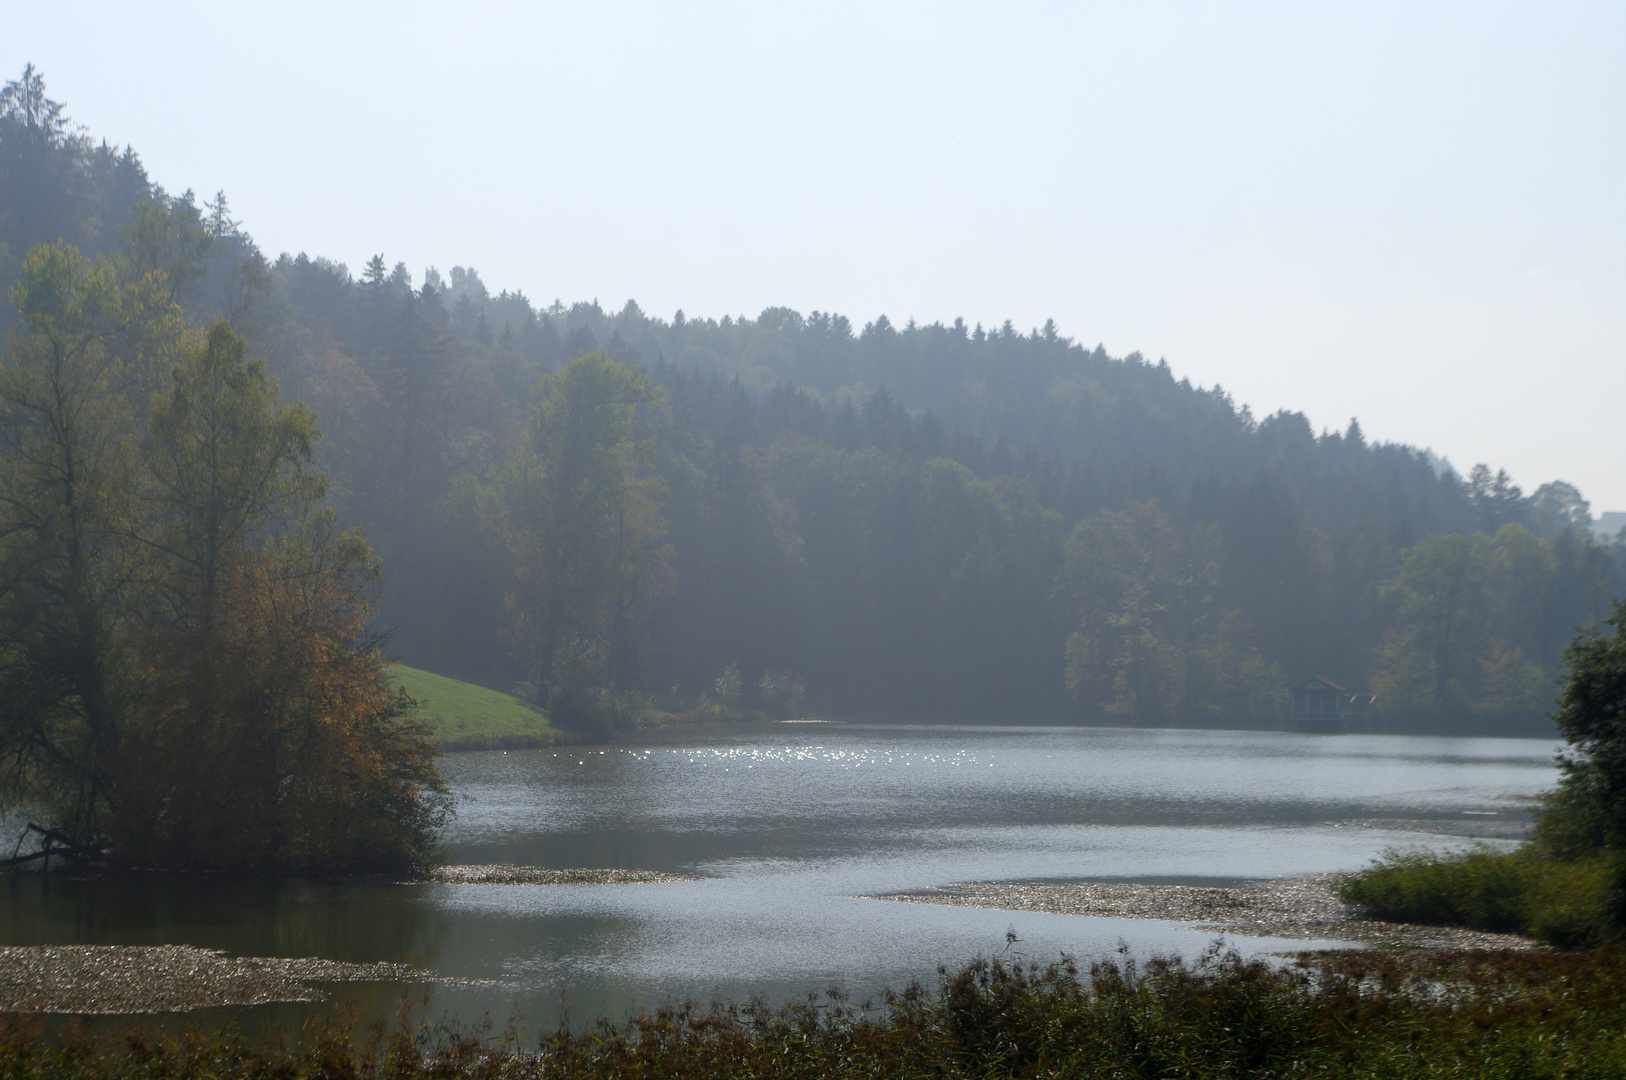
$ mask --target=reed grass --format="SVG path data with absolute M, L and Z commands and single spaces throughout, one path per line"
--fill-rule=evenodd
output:
M 1342 878 L 1334 887 L 1339 896 L 1374 917 L 1397 922 L 1463 926 L 1486 931 L 1519 933 L 1564 948 L 1591 946 L 1616 940 L 1622 936 L 1623 888 L 1626 867 L 1620 857 L 1608 854 L 1562 860 L 1541 845 L 1528 845 L 1509 853 L 1482 848 L 1461 854 L 1389 853 L 1367 870 Z
M 934 993 L 916 986 L 865 1009 L 833 993 L 788 1006 L 672 1007 L 628 1021 L 559 1029 L 522 1048 L 515 1032 L 416 1024 L 406 1013 L 393 1029 L 365 1032 L 333 1023 L 302 1033 L 247 1036 L 238 1028 L 170 1036 L 133 1032 L 118 1040 L 71 1030 L 46 1038 L 38 1018 L 0 1019 L 0 1075 L 12 1080 L 53 1077 L 117 1080 L 211 1080 L 226 1077 L 451 1080 L 458 1078 L 728 1078 L 1191 1077 L 1626 1077 L 1626 954 L 1612 948 L 1581 952 L 1507 953 L 1354 952 L 1308 955 L 1284 966 L 1213 950 L 1194 961 L 1106 959 L 1082 971 L 1069 960 L 1046 966 L 985 959 L 943 974 Z

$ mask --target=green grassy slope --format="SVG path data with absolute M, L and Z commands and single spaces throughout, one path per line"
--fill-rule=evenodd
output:
M 445 751 L 519 748 L 557 745 L 561 733 L 551 725 L 545 712 L 511 695 L 396 663 L 387 669 L 392 686 L 403 686 L 409 695 L 419 702 L 418 717 L 432 725 Z

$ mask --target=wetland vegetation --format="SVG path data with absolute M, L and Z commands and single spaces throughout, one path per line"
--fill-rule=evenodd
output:
M 1590 632 L 1575 640 L 1565 655 L 1568 675 L 1554 716 L 1568 744 L 1560 760 L 1560 785 L 1542 801 L 1532 842 L 1515 851 L 1476 850 L 1465 854 L 1393 853 L 1373 868 L 1342 881 L 1340 895 L 1377 916 L 1398 921 L 1465 926 L 1487 931 L 1520 933 L 1566 947 L 1618 941 L 1626 930 L 1626 604 L 1621 604 L 1607 623 L 1610 633 Z
M 907 1078 L 1099 1076 L 1116 1078 L 1309 1076 L 1339 1078 L 1619 1076 L 1626 1071 L 1626 959 L 1614 949 L 1578 953 L 1351 952 L 1305 955 L 1286 965 L 1213 951 L 1190 962 L 1109 957 L 1082 968 L 1071 960 L 1043 966 L 995 958 L 944 971 L 933 988 L 911 987 L 873 1002 L 853 1003 L 834 993 L 787 1006 L 671 1007 L 647 1015 L 519 1037 L 519 1031 L 416 1024 L 407 1009 L 394 1029 L 359 1030 L 330 1022 L 294 1035 L 226 1030 L 135 1031 L 116 1039 L 70 1031 L 62 1038 L 42 1039 L 40 1022 L 26 1017 L 0 1021 L 0 1069 L 15 1078 L 77 1077 L 188 1080 L 233 1076 L 296 1076 L 408 1078 L 604 1077 Z

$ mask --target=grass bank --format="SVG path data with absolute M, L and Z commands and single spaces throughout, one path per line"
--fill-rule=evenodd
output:
M 1539 844 L 1530 844 L 1510 853 L 1481 849 L 1462 854 L 1390 853 L 1368 870 L 1340 879 L 1335 888 L 1340 897 L 1374 917 L 1397 922 L 1457 926 L 1493 932 L 1522 934 L 1564 948 L 1613 942 L 1622 936 L 1623 897 L 1626 893 L 1626 862 L 1614 854 L 1597 854 L 1592 857 L 1561 859 Z
M 557 745 L 565 739 L 544 711 L 516 697 L 494 690 L 396 663 L 387 669 L 391 684 L 404 687 L 409 695 L 420 703 L 418 717 L 432 725 L 445 751 L 458 751 L 525 748 Z
M 1626 956 L 1617 950 L 1580 953 L 1439 953 L 1408 951 L 1309 955 L 1287 968 L 1213 953 L 1194 962 L 1106 960 L 1081 973 L 1070 961 L 1043 968 L 983 960 L 944 975 L 933 993 L 911 988 L 866 1011 L 834 996 L 786 1007 L 673 1008 L 628 1021 L 549 1033 L 524 1050 L 507 1034 L 401 1024 L 392 1032 L 359 1033 L 335 1025 L 294 1037 L 236 1031 L 96 1039 L 73 1030 L 46 1039 L 37 1018 L 0 1019 L 0 1074 L 13 1078 L 74 1077 L 188 1080 L 230 1076 L 366 1078 L 713 1078 L 1228 1077 L 1410 1078 L 1420 1076 L 1527 1077 L 1626 1076 Z

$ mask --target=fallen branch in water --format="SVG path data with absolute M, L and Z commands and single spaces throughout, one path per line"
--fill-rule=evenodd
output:
M 43 861 L 45 870 L 49 870 L 49 859 L 54 855 L 99 862 L 105 860 L 107 854 L 99 849 L 80 844 L 58 831 L 29 822 L 20 835 L 12 857 L 0 861 L 0 870 L 9 869 L 35 861 Z M 41 849 L 27 854 L 18 854 L 30 834 L 37 834 L 43 838 Z

